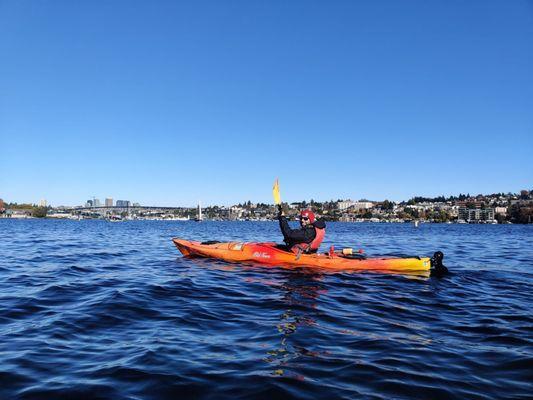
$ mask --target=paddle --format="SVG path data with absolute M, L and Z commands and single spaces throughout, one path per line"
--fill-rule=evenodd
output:
M 274 203 L 277 205 L 281 205 L 281 201 L 279 187 L 279 181 L 277 177 L 274 183 L 273 190 Z

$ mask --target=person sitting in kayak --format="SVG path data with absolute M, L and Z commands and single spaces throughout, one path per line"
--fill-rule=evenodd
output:
M 317 219 L 311 210 L 303 210 L 299 217 L 301 229 L 291 229 L 286 218 L 283 213 L 281 206 L 279 206 L 279 211 L 278 218 L 283 237 L 288 249 L 296 254 L 307 253 L 316 253 L 325 236 L 325 223 L 323 219 Z

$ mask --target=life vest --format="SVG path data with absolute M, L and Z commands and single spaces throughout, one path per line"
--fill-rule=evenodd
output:
M 307 253 L 313 253 L 317 251 L 325 236 L 325 228 L 321 229 L 314 226 L 315 232 L 315 237 L 312 242 L 308 243 L 298 243 L 291 247 L 291 251 L 296 254 Z

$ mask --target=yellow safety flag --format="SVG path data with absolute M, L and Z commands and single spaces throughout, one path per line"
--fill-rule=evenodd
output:
M 281 204 L 280 194 L 279 187 L 279 182 L 277 177 L 274 183 L 273 190 L 274 203 L 277 205 Z

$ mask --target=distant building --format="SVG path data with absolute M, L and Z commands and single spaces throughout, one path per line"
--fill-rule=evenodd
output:
M 490 221 L 494 220 L 495 212 L 494 208 L 487 208 L 483 209 L 479 208 L 472 208 L 460 207 L 458 211 L 458 219 L 463 220 L 468 222 L 473 221 Z
M 344 211 L 350 208 L 356 211 L 369 209 L 373 207 L 373 203 L 368 201 L 360 201 L 344 200 L 346 201 L 341 201 L 337 203 L 337 206 L 340 211 Z
M 111 198 L 106 198 L 105 201 L 105 206 L 108 207 L 112 207 L 113 205 L 113 199 Z
M 140 207 L 140 203 L 136 202 L 134 202 L 133 205 L 133 207 Z
M 459 201 L 458 201 L 454 204 L 462 208 L 464 208 L 468 206 L 469 205 L 474 208 L 481 208 L 484 204 L 485 202 L 483 201 L 475 200 L 469 199 L 471 200 Z
M 101 205 L 100 200 L 98 199 L 94 199 L 94 203 L 93 206 L 96 207 L 100 207 Z
M 457 218 L 458 216 L 459 208 L 461 207 L 454 205 L 450 207 L 449 212 L 450 216 Z
M 5 208 L 4 202 L 1 198 L 0 200 L 0 213 L 4 212 Z
M 495 207 L 494 209 L 494 213 L 496 214 L 507 215 L 507 207 Z
M 130 207 L 131 204 L 130 201 L 122 200 L 117 200 L 116 203 L 116 207 Z
M 346 200 L 342 201 L 339 201 L 337 204 L 338 209 L 341 211 L 343 211 L 351 207 L 355 204 L 355 202 L 351 200 Z
M 93 200 L 87 200 L 85 204 L 86 207 L 93 207 Z
M 353 207 L 354 209 L 359 210 L 364 210 L 372 208 L 374 204 L 372 202 L 366 201 L 356 201 L 358 202 L 354 202 Z
M 39 203 L 39 207 L 47 207 L 47 201 L 45 199 L 41 199 Z

